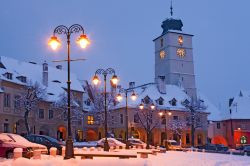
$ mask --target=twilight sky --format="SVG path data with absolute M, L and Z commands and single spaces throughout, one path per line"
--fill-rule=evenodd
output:
M 51 65 L 58 65 L 51 62 L 53 60 L 66 59 L 66 49 L 65 36 L 59 36 L 62 41 L 62 48 L 55 53 L 47 47 L 47 42 L 55 27 L 62 24 L 68 26 L 76 23 L 81 24 L 92 42 L 90 47 L 82 51 L 73 41 L 79 36 L 77 34 L 72 36 L 72 58 L 87 58 L 87 62 L 72 62 L 72 72 L 76 73 L 80 79 L 86 79 L 90 80 L 97 68 L 104 68 L 113 67 L 120 78 L 122 85 L 126 85 L 130 81 L 135 81 L 137 85 L 154 81 L 154 45 L 152 40 L 160 35 L 162 31 L 161 27 L 161 22 L 166 18 L 170 16 L 170 0 L 127 0 L 125 1 L 113 0 L 14 0 L 2 0 L 0 7 L 0 19 L 1 23 L 0 30 L 1 34 L 0 45 L 1 55 L 15 58 L 21 60 L 41 63 L 45 60 Z M 215 105 L 225 107 L 229 98 L 237 94 L 241 89 L 245 90 L 249 90 L 250 81 L 249 72 L 250 55 L 248 50 L 249 46 L 250 13 L 249 12 L 250 1 L 246 0 L 234 0 L 230 1 L 226 0 L 173 0 L 174 14 L 174 18 L 181 18 L 184 25 L 183 32 L 194 34 L 193 42 L 196 80 L 197 88 L 211 100 Z

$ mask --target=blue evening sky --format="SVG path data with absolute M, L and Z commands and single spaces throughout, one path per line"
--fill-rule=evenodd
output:
M 57 65 L 50 61 L 66 58 L 66 45 L 64 36 L 59 36 L 63 41 L 61 50 L 54 52 L 48 48 L 47 42 L 55 27 L 62 24 L 68 26 L 77 23 L 82 25 L 92 42 L 91 46 L 85 50 L 81 50 L 74 42 L 78 35 L 72 36 L 72 58 L 87 58 L 87 61 L 72 63 L 72 71 L 78 74 L 79 79 L 86 79 L 90 80 L 96 69 L 111 67 L 115 68 L 123 86 L 130 81 L 135 81 L 137 85 L 154 81 L 154 45 L 152 40 L 160 35 L 162 31 L 161 27 L 161 22 L 166 18 L 170 16 L 170 0 L 65 0 L 2 0 L 0 7 L 0 31 L 1 33 L 0 44 L 1 55 L 15 58 L 26 61 L 34 61 L 41 63 L 45 60 L 51 65 Z M 184 32 L 194 34 L 193 40 L 196 82 L 198 89 L 204 93 L 217 107 L 220 102 L 223 107 L 227 104 L 228 98 L 237 94 L 241 89 L 246 90 L 250 89 L 249 65 L 250 61 L 249 45 L 250 15 L 249 11 L 250 1 L 246 0 L 173 0 L 174 13 L 174 17 L 181 18 L 184 24 L 183 29 Z

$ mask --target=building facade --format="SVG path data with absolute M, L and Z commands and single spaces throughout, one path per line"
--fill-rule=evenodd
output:
M 62 70 L 61 66 L 57 66 L 56 68 L 48 66 L 46 62 L 41 65 L 31 62 L 22 62 L 14 59 L 1 56 L 0 61 L 0 90 L 1 88 L 0 97 L 0 132 L 9 132 L 23 135 L 27 134 L 25 123 L 25 100 L 28 94 L 28 87 L 38 84 L 43 94 L 28 115 L 28 122 L 31 133 L 48 135 L 57 139 L 65 140 L 67 133 L 67 117 L 65 104 L 66 84 L 66 78 L 67 74 L 66 71 Z M 82 98 L 84 90 L 83 89 L 80 82 L 76 78 L 76 77 L 72 72 L 72 87 L 71 92 L 73 100 L 72 110 L 78 110 L 78 113 L 81 114 L 82 108 Z M 72 131 L 74 138 L 82 138 L 81 132 L 82 130 L 82 119 L 76 118 L 77 116 L 72 113 Z
M 223 112 L 219 115 L 219 119 L 215 120 L 211 120 L 210 125 L 209 123 L 208 135 L 212 143 L 223 144 L 228 146 L 234 148 L 240 145 L 249 144 L 250 144 L 250 121 L 249 110 L 248 112 L 250 105 L 250 92 L 248 91 L 240 91 L 239 94 L 230 99 L 229 100 L 229 106 L 227 111 Z

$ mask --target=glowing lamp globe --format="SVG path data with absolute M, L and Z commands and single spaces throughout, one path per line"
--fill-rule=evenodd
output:
M 139 106 L 139 110 L 140 108 L 142 110 L 144 107 L 145 106 L 141 103 Z
M 56 36 L 52 36 L 49 41 L 48 44 L 53 50 L 56 50 L 61 44 L 59 40 L 58 40 Z
M 153 111 L 155 109 L 155 105 L 152 103 L 150 107 Z
M 135 93 L 133 92 L 131 96 L 131 98 L 134 102 L 137 98 L 137 97 Z
M 92 80 L 95 86 L 96 85 L 100 82 L 100 81 L 97 75 L 95 75 Z
M 88 44 L 89 46 L 90 42 L 86 35 L 84 34 L 83 34 L 78 38 L 77 42 L 80 46 L 82 48 L 86 48 L 87 46 Z
M 118 101 L 121 101 L 122 99 L 122 95 L 119 93 L 116 97 Z
M 114 85 L 117 85 L 118 81 L 119 81 L 117 76 L 115 75 L 114 74 L 111 80 Z

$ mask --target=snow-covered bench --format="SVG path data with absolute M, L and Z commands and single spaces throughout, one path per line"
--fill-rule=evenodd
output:
M 137 155 L 135 154 L 127 154 L 115 152 L 100 152 L 96 151 L 98 152 L 81 153 L 76 153 L 73 155 L 77 156 L 81 156 L 81 159 L 93 159 L 93 157 L 117 157 L 121 159 L 136 158 L 137 158 Z

